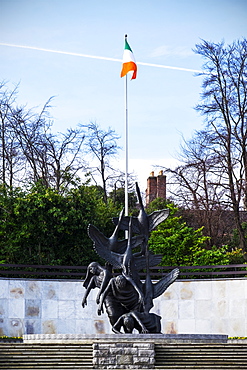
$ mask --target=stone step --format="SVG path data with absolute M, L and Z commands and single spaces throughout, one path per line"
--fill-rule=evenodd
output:
M 0 369 L 6 370 L 13 369 L 63 369 L 61 370 L 74 369 L 89 370 L 93 369 L 93 366 L 88 367 L 88 366 L 83 365 L 79 365 L 75 363 L 73 364 L 51 364 L 37 363 L 39 364 L 27 363 L 21 362 L 21 363 L 13 365 L 8 363 L 2 366 L 0 366 Z
M 65 370 L 70 369 L 93 369 L 92 360 L 92 344 L 29 344 L 17 343 L 13 344 L 5 343 L 0 343 L 0 369 L 61 369 Z
M 156 361 L 155 368 L 164 370 L 175 369 L 228 369 L 247 369 L 247 344 L 206 344 L 208 345 L 200 344 L 179 344 L 163 345 L 157 344 L 155 347 L 155 352 L 156 354 L 155 359 Z
M 200 364 L 196 365 L 194 364 L 182 366 L 182 365 L 175 364 L 170 366 L 166 364 L 162 364 L 164 365 L 159 365 L 155 366 L 155 369 L 168 370 L 212 370 L 216 369 L 227 370 L 246 370 L 247 368 L 245 363 L 242 367 L 242 365 L 236 365 L 230 364 L 231 365 L 226 365 L 218 364 L 220 365 L 212 364 L 202 365 Z

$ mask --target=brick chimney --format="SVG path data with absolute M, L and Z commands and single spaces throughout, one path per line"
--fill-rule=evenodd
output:
M 147 180 L 146 199 L 146 206 L 148 206 L 150 202 L 159 197 L 164 199 L 165 201 L 166 197 L 166 177 L 167 176 L 163 175 L 163 171 L 161 170 L 158 175 L 159 176 L 154 176 L 153 170 Z

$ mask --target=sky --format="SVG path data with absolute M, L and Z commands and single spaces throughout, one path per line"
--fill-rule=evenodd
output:
M 128 41 L 134 53 L 138 68 L 137 79 L 128 81 L 128 124 L 129 130 L 128 143 L 129 171 L 135 172 L 141 190 L 145 191 L 147 178 L 154 168 L 156 175 L 161 167 L 174 167 L 177 163 L 176 156 L 183 138 L 189 139 L 195 130 L 200 130 L 203 126 L 203 118 L 193 109 L 200 100 L 201 86 L 203 79 L 194 72 L 202 70 L 203 59 L 192 51 L 196 45 L 204 40 L 218 43 L 224 40 L 227 45 L 246 36 L 247 26 L 247 0 L 122 0 L 0 0 L 0 81 L 6 81 L 10 89 L 19 83 L 18 104 L 26 104 L 28 108 L 35 108 L 38 112 L 50 97 L 54 97 L 50 114 L 54 121 L 53 128 L 54 132 L 64 132 L 69 128 L 76 128 L 78 124 L 87 124 L 95 121 L 106 131 L 110 126 L 121 138 L 118 143 L 122 147 L 116 164 L 117 168 L 125 169 L 125 78 L 120 78 L 121 64 L 124 47 L 124 35 L 128 34 Z

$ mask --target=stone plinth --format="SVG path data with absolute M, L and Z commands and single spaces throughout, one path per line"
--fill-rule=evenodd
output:
M 228 337 L 227 335 L 213 334 L 76 334 L 27 334 L 23 335 L 23 339 L 24 343 L 74 343 L 72 342 L 81 343 L 91 343 L 91 344 L 100 342 L 105 343 L 115 343 L 122 342 L 127 343 L 134 342 L 165 343 L 227 343 Z
M 68 343 L 92 344 L 93 356 L 93 365 L 95 369 L 155 369 L 155 344 L 184 343 L 227 343 L 228 335 L 179 334 L 104 334 L 95 335 L 91 334 L 80 334 L 76 335 L 68 334 L 31 334 L 29 335 L 24 335 L 23 338 L 24 343 L 57 343 L 70 344 Z

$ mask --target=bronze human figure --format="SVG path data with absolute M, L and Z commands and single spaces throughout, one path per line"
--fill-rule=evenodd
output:
M 175 281 L 179 274 L 179 269 L 175 268 L 164 277 L 157 282 L 153 283 L 151 279 L 149 270 L 150 266 L 157 266 L 161 261 L 163 255 L 154 255 L 148 248 L 148 239 L 151 231 L 167 218 L 170 211 L 166 209 L 154 212 L 150 215 L 146 214 L 142 201 L 138 185 L 136 182 L 136 187 L 140 208 L 139 215 L 135 217 L 124 216 L 124 209 L 120 214 L 118 219 L 114 218 L 113 221 L 116 226 L 112 236 L 108 238 L 93 225 L 89 225 L 88 229 L 88 233 L 93 242 L 93 247 L 100 257 L 107 261 L 104 267 L 93 261 L 88 267 L 86 279 L 83 285 L 86 289 L 82 302 L 82 306 L 85 307 L 90 290 L 98 287 L 99 291 L 96 300 L 99 315 L 104 311 L 104 305 L 113 329 L 114 333 L 121 333 L 121 328 L 127 333 L 132 333 L 134 329 L 142 333 L 161 333 L 161 317 L 149 311 L 153 306 L 153 300 L 162 294 Z M 128 230 L 128 238 L 121 240 L 118 239 L 119 230 Z M 140 279 L 139 271 L 145 269 L 146 273 L 144 281 Z M 120 271 L 117 276 L 112 274 L 112 269 L 116 269 Z M 139 251 L 133 253 L 134 248 L 139 248 Z

